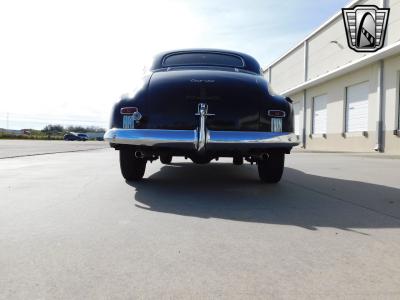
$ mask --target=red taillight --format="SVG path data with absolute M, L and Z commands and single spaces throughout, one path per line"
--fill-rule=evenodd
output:
M 136 107 L 123 107 L 120 109 L 120 113 L 124 115 L 131 114 L 132 114 L 138 111 L 138 108 Z
M 271 117 L 275 117 L 282 118 L 286 116 L 286 115 L 285 111 L 279 110 L 268 110 L 268 116 Z

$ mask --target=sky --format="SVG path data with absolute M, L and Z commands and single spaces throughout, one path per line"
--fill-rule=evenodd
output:
M 66 1 L 14 0 L 0 2 L 0 128 L 20 129 L 25 128 L 41 129 L 47 124 L 107 126 L 112 106 L 121 95 L 131 92 L 142 75 L 144 67 L 149 64 L 153 55 L 164 50 L 187 48 L 217 48 L 241 51 L 254 56 L 264 68 L 300 41 L 348 3 L 348 0 L 285 0 L 219 0 L 119 1 L 100 1 L 70 0 Z

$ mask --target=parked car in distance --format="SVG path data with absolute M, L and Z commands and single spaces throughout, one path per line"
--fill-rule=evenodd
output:
M 242 165 L 244 161 L 257 164 L 260 179 L 264 182 L 275 183 L 280 180 L 284 169 L 284 158 L 298 142 L 298 138 L 293 132 L 293 111 L 291 99 L 273 94 L 257 61 L 247 54 L 231 51 L 208 49 L 194 49 L 165 52 L 155 57 L 149 73 L 144 78 L 142 87 L 131 97 L 125 97 L 115 104 L 112 112 L 110 128 L 103 137 L 114 148 L 119 151 L 121 173 L 126 180 L 140 180 L 144 175 L 147 161 L 152 161 L 160 158 L 162 163 L 167 164 L 171 162 L 173 156 L 189 157 L 194 163 L 203 164 L 220 157 L 232 157 L 234 165 Z
M 88 135 L 83 133 L 79 133 L 77 134 L 81 139 L 81 141 L 87 141 L 88 139 Z
M 71 132 L 64 134 L 64 140 L 69 141 L 86 141 L 88 140 L 88 136 L 85 134 L 79 134 Z

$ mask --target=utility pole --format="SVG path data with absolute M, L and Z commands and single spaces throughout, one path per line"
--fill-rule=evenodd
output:
M 6 116 L 6 128 L 8 132 L 9 129 L 9 114 L 7 111 Z

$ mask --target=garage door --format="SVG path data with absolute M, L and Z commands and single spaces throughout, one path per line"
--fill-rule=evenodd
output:
M 294 116 L 294 131 L 296 135 L 300 135 L 300 116 L 301 104 L 298 102 L 297 102 L 293 104 Z
M 322 134 L 326 133 L 327 123 L 327 95 L 322 95 L 313 98 L 313 133 L 316 134 Z
M 353 132 L 368 131 L 368 105 L 369 85 L 368 81 L 363 83 L 347 87 L 346 116 L 346 132 Z

